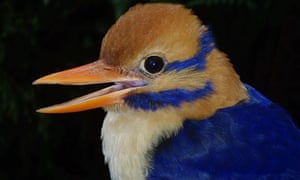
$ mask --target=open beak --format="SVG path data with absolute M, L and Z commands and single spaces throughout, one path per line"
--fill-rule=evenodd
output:
M 115 82 L 115 85 L 106 88 L 86 95 L 63 103 L 44 108 L 38 109 L 37 112 L 46 113 L 63 113 L 76 112 L 102 107 L 104 107 L 116 104 L 124 104 L 124 98 L 131 94 L 133 90 L 134 90 L 145 85 L 147 83 L 134 73 L 127 72 L 125 73 L 118 68 L 106 65 L 102 60 L 97 60 L 95 62 L 81 66 L 55 73 L 40 78 L 33 82 L 33 84 L 52 84 L 73 85 L 77 85 L 98 84 L 102 83 Z

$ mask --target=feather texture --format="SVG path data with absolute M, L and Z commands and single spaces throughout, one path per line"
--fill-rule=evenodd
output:
M 166 71 L 170 71 L 174 70 L 179 71 L 184 70 L 189 68 L 193 68 L 197 70 L 204 70 L 205 68 L 206 61 L 206 57 L 215 47 L 214 43 L 214 39 L 211 31 L 207 31 L 203 32 L 200 42 L 201 47 L 199 52 L 192 58 L 188 59 L 184 61 L 176 61 L 169 64 L 167 66 L 165 70 Z
M 242 102 L 235 106 L 224 108 L 219 110 L 211 117 L 200 121 L 190 120 L 186 120 L 177 134 L 161 143 L 155 150 L 150 173 L 147 179 L 218 179 L 222 178 L 245 179 L 271 179 L 275 178 L 280 179 L 300 179 L 300 132 L 294 125 L 288 114 L 281 108 L 267 99 L 249 85 L 246 85 L 250 98 L 249 100 Z
M 99 61 L 68 70 L 52 74 L 37 80 L 33 84 L 49 83 L 70 84 L 85 84 L 104 83 L 114 81 L 117 85 L 90 94 L 66 103 L 55 106 L 59 111 L 52 107 L 44 109 L 40 112 L 52 113 L 73 112 L 99 107 L 104 107 L 108 112 L 103 124 L 101 136 L 103 143 L 103 152 L 109 167 L 112 179 L 134 179 L 143 180 L 147 177 L 152 180 L 159 179 L 300 179 L 300 132 L 293 124 L 287 113 L 278 106 L 270 101 L 250 86 L 242 83 L 225 54 L 215 47 L 214 40 L 211 33 L 191 11 L 180 5 L 157 3 L 132 6 L 107 32 L 102 42 Z M 149 56 L 160 56 L 164 61 L 164 69 L 155 73 L 145 71 L 145 62 Z M 72 77 L 72 82 L 65 83 L 67 77 Z
M 203 98 L 213 92 L 213 85 L 211 82 L 207 82 L 204 87 L 199 88 L 194 90 L 180 89 L 176 89 L 168 90 L 157 92 L 151 92 L 134 94 L 129 96 L 125 99 L 126 102 L 131 108 L 136 109 L 141 109 L 145 111 L 156 111 L 157 109 L 164 108 L 169 106 L 173 106 L 174 107 L 179 108 L 182 103 L 188 102 L 192 102 L 197 100 Z

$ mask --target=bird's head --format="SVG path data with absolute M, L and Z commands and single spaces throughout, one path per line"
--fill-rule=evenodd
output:
M 67 102 L 38 110 L 44 113 L 61 113 L 81 111 L 101 107 L 117 111 L 124 109 L 132 109 L 151 112 L 163 109 L 175 109 L 176 113 L 183 118 L 204 118 L 213 114 L 217 109 L 233 105 L 248 97 L 246 91 L 225 55 L 216 48 L 211 34 L 198 18 L 189 10 L 180 5 L 158 3 L 154 4 L 137 5 L 129 9 L 109 30 L 103 40 L 99 60 L 89 64 L 45 76 L 35 81 L 34 84 L 52 84 L 81 85 L 114 82 L 115 85 Z

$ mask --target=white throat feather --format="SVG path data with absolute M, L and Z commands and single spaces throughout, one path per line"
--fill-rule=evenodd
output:
M 149 152 L 159 143 L 162 138 L 166 138 L 175 133 L 181 127 L 183 122 L 174 109 L 166 109 L 163 111 L 150 112 L 131 110 L 129 109 L 125 111 L 110 111 L 108 112 L 103 124 L 101 137 L 103 142 L 103 151 L 105 159 L 109 166 L 111 178 L 115 180 L 141 180 L 147 177 L 147 171 L 149 168 L 149 161 L 151 157 L 149 157 Z

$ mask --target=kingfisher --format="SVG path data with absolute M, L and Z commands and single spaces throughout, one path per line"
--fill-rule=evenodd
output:
M 98 60 L 84 65 L 48 75 L 36 80 L 33 84 L 83 85 L 105 83 L 114 83 L 110 86 L 67 102 L 36 110 L 41 113 L 66 113 L 83 111 L 103 107 L 107 112 L 101 131 L 101 137 L 103 145 L 102 150 L 109 167 L 111 178 L 116 180 L 199 179 L 300 179 L 300 133 L 287 112 L 279 106 L 272 102 L 251 86 L 242 82 L 231 64 L 227 55 L 217 48 L 211 31 L 192 11 L 179 4 L 163 3 L 137 4 L 122 15 L 108 31 L 103 39 Z

